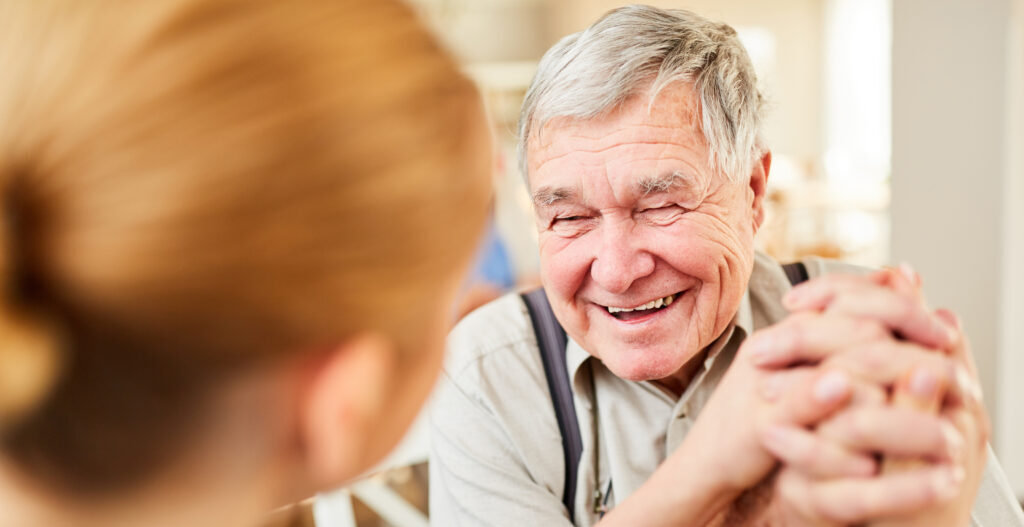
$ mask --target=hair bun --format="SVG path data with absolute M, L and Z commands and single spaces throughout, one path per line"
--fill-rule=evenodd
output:
M 57 379 L 61 365 L 59 343 L 56 333 L 51 326 L 38 317 L 13 314 L 7 306 L 0 308 L 0 436 L 38 407 L 51 390 Z
M 11 191 L 11 181 L 6 178 L 0 178 L 0 198 L 2 205 L 0 212 L 0 438 L 39 406 L 51 390 L 57 379 L 61 363 L 60 339 L 53 323 L 38 310 L 25 308 L 17 303 L 14 291 L 19 290 L 18 255 L 18 215 L 19 211 L 17 194 Z

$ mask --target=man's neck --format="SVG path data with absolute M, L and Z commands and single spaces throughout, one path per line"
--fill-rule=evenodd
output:
M 681 369 L 674 374 L 665 378 L 651 381 L 657 386 L 671 396 L 677 399 L 681 397 L 703 366 L 708 354 L 708 348 L 706 348 L 686 362 Z

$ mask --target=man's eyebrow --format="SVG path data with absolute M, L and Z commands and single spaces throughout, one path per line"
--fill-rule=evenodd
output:
M 572 199 L 576 197 L 576 193 L 573 189 L 567 188 L 554 188 L 545 186 L 540 188 L 532 194 L 532 202 L 539 207 L 549 206 L 557 202 Z
M 689 187 L 693 188 L 697 187 L 697 182 L 695 178 L 677 170 L 675 171 L 654 176 L 644 177 L 637 182 L 637 188 L 639 193 L 644 196 L 659 193 L 665 193 L 680 187 Z

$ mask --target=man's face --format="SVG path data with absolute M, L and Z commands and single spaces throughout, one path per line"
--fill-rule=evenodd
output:
M 542 279 L 553 308 L 569 335 L 619 377 L 631 380 L 670 380 L 687 362 L 718 337 L 736 313 L 752 269 L 753 237 L 760 219 L 769 156 L 733 183 L 709 169 L 709 149 L 700 130 L 696 100 L 691 86 L 681 84 L 664 89 L 649 110 L 646 94 L 627 101 L 617 111 L 595 120 L 553 119 L 529 139 L 529 187 L 534 198 L 540 246 Z

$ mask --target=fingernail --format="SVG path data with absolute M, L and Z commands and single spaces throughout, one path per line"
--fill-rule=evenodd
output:
M 940 323 L 945 330 L 948 341 L 951 345 L 957 342 L 958 337 L 959 337 L 957 328 L 953 328 L 941 321 Z
M 816 382 L 814 389 L 814 395 L 820 402 L 829 403 L 835 402 L 845 396 L 850 391 L 850 383 L 846 375 L 838 371 L 833 371 L 826 374 Z
M 968 401 L 969 405 L 975 406 L 979 406 L 983 405 L 983 394 L 980 386 L 971 376 L 963 366 L 953 366 L 953 372 L 954 378 L 959 390 Z
M 908 262 L 901 262 L 898 267 L 899 272 L 913 285 L 917 287 L 920 283 L 920 279 L 919 275 Z
M 955 329 L 951 327 L 936 314 L 932 313 L 929 320 L 930 330 L 939 335 L 946 341 L 937 345 L 947 350 L 955 344 L 957 337 L 957 333 Z
M 919 398 L 925 400 L 929 400 L 933 398 L 938 388 L 938 379 L 929 370 L 922 368 L 918 368 L 912 375 L 910 381 L 910 388 L 912 393 Z
M 959 432 L 949 422 L 943 421 L 941 425 L 941 430 L 949 457 L 952 460 L 958 460 L 963 449 L 964 441 Z
M 942 501 L 946 501 L 956 496 L 960 490 L 960 485 L 965 477 L 964 470 L 958 466 L 956 467 L 946 467 L 938 470 L 932 480 L 933 488 L 937 497 Z
M 939 316 L 942 320 L 948 326 L 957 331 L 961 330 L 961 325 L 959 317 L 954 313 L 948 309 L 940 308 L 935 311 L 936 316 Z

